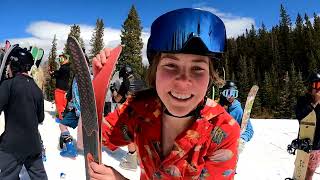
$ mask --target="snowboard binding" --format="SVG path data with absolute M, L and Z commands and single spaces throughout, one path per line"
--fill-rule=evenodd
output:
M 295 155 L 295 153 L 297 149 L 305 151 L 306 153 L 310 153 L 310 152 L 312 149 L 312 144 L 310 139 L 309 138 L 303 139 L 297 139 L 299 138 L 295 139 L 290 143 L 292 144 L 289 144 L 287 148 L 287 152 L 290 154 Z

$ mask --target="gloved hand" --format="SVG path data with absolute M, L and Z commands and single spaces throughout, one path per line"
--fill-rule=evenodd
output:
M 113 84 L 110 84 L 110 89 L 112 93 L 117 90 L 116 89 L 115 83 L 111 83 Z
M 227 98 L 222 95 L 221 94 L 219 100 L 220 98 L 219 103 L 221 106 L 229 106 L 230 104 L 230 103 L 227 99 Z

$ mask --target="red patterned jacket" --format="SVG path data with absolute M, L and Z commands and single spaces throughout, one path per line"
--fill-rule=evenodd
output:
M 162 157 L 161 133 L 163 105 L 157 95 L 153 92 L 147 91 L 133 98 L 128 98 L 126 102 L 113 112 L 106 116 L 102 124 L 102 136 L 103 145 L 113 150 L 120 146 L 124 146 L 134 141 L 138 148 L 138 152 L 140 160 L 141 174 L 141 179 L 209 179 L 218 180 L 233 179 L 238 155 L 237 149 L 240 130 L 238 123 L 219 105 L 211 99 L 207 99 L 205 106 L 200 112 L 201 117 L 194 121 L 191 127 L 180 134 L 176 139 L 172 150 L 166 157 Z M 229 156 L 223 160 L 217 161 L 212 157 L 218 152 L 226 152 Z

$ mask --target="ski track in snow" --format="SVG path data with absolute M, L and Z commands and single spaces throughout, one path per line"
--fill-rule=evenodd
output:
M 240 157 L 238 164 L 235 180 L 283 180 L 293 174 L 295 156 L 287 153 L 287 146 L 293 139 L 297 137 L 298 125 L 298 121 L 294 120 L 268 119 L 266 120 L 260 119 L 251 119 L 255 134 L 251 141 L 245 145 L 246 147 Z M 55 105 L 49 102 L 45 101 L 45 120 L 43 124 L 38 126 L 46 149 L 47 160 L 44 164 L 49 180 L 55 180 L 60 179 L 60 173 L 64 173 L 66 175 L 64 179 L 67 180 L 85 180 L 84 158 L 81 154 L 74 160 L 66 158 L 62 158 L 59 154 L 58 145 L 58 141 L 60 133 L 58 125 L 54 119 L 55 109 Z M 113 167 L 127 178 L 133 180 L 138 180 L 140 175 L 140 170 L 134 171 L 123 170 L 119 166 L 119 160 L 124 157 L 128 149 L 124 147 L 113 152 L 105 148 L 103 150 L 103 163 Z M 24 170 L 20 173 L 21 180 L 29 180 L 28 173 Z M 2 133 L 4 128 L 4 117 L 2 112 L 0 119 L 0 133 Z M 71 135 L 76 139 L 76 130 L 69 128 Z M 316 180 L 320 180 L 320 174 L 316 173 L 313 179 Z M 319 172 L 320 168 L 316 171 Z

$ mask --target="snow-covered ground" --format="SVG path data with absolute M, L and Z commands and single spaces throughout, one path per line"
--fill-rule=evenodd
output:
M 287 153 L 287 145 L 297 136 L 298 126 L 298 122 L 295 120 L 253 119 L 252 122 L 255 133 L 253 138 L 247 145 L 240 157 L 237 170 L 237 175 L 235 176 L 235 180 L 281 180 L 292 175 L 294 166 L 294 156 Z M 60 174 L 64 172 L 66 180 L 85 180 L 84 159 L 82 155 L 80 155 L 74 160 L 63 158 L 59 155 L 58 144 L 59 130 L 58 125 L 54 120 L 53 115 L 55 112 L 55 105 L 49 102 L 45 102 L 45 120 L 43 124 L 39 126 L 40 132 L 46 148 L 47 161 L 44 163 L 49 180 L 55 180 L 60 179 Z M 103 163 L 112 166 L 120 172 L 127 178 L 132 180 L 139 179 L 139 170 L 135 171 L 128 171 L 124 170 L 119 167 L 119 161 L 126 153 L 126 147 L 113 152 L 103 150 Z M 3 116 L 0 117 L 0 134 L 3 130 Z M 26 172 L 22 172 L 22 180 L 28 180 Z M 76 130 L 70 129 L 72 135 L 76 138 Z M 320 180 L 320 175 L 316 174 L 313 179 L 316 180 Z

